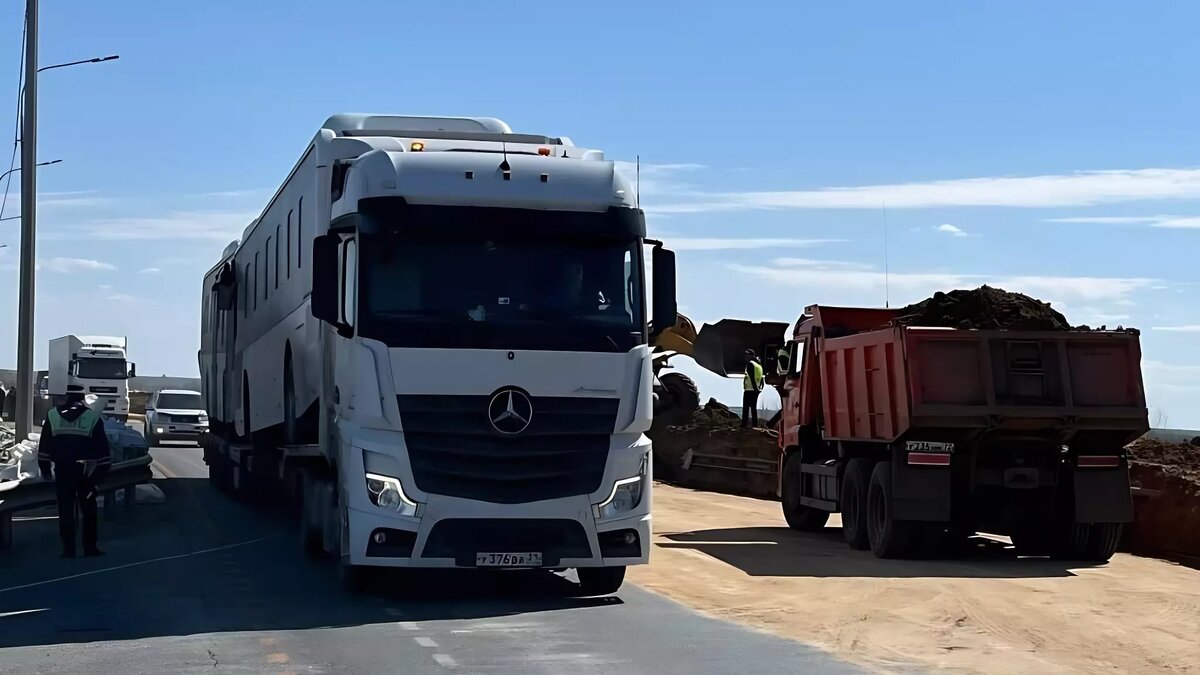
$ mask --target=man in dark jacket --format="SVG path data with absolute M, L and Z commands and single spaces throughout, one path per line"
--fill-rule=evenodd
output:
M 91 557 L 104 554 L 97 546 L 97 519 L 96 484 L 107 472 L 111 464 L 110 451 L 101 416 L 86 405 L 82 394 L 68 394 L 65 401 L 49 411 L 41 431 L 38 458 L 41 475 L 48 480 L 54 480 L 56 488 L 59 528 L 63 546 L 62 558 L 74 558 L 76 554 L 75 540 L 76 520 L 75 512 L 78 507 L 82 517 L 82 538 L 84 555 Z

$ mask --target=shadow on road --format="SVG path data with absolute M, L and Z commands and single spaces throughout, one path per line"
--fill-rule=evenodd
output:
M 385 571 L 375 577 L 366 593 L 353 594 L 341 589 L 333 564 L 304 558 L 291 518 L 249 507 L 213 490 L 203 478 L 174 478 L 155 481 L 167 496 L 166 504 L 141 506 L 116 521 L 101 523 L 101 544 L 109 554 L 101 558 L 61 560 L 53 509 L 14 524 L 18 549 L 0 555 L 0 648 L 247 631 L 269 631 L 345 627 L 412 621 L 490 618 L 566 609 L 621 606 L 620 597 L 580 598 L 574 582 L 550 572 Z
M 735 567 L 752 576 L 801 577 L 948 578 L 1041 578 L 1074 576 L 1072 569 L 1094 566 L 1090 563 L 1051 560 L 1044 558 L 1019 558 L 1011 546 L 1002 542 L 982 537 L 973 537 L 952 551 L 944 551 L 940 559 L 920 560 L 886 560 L 875 558 L 870 551 L 853 551 L 844 543 L 840 529 L 828 528 L 821 533 L 805 534 L 782 527 L 749 527 L 693 531 L 662 535 L 670 541 L 657 543 L 658 547 L 696 550 Z

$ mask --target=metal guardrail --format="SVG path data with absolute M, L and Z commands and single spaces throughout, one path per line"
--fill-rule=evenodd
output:
M 694 449 L 690 449 L 683 454 L 682 467 L 684 471 L 694 468 L 703 468 L 762 474 L 776 475 L 778 470 L 778 461 L 707 453 L 697 453 Z
M 33 482 L 24 482 L 0 492 L 3 498 L 0 502 L 0 550 L 11 550 L 13 543 L 13 515 L 17 512 L 54 505 L 57 501 L 53 482 L 40 480 Z M 137 485 L 148 482 L 152 477 L 150 466 L 153 458 L 146 456 L 117 463 L 97 486 L 97 492 L 104 497 L 103 516 L 107 521 L 116 518 L 117 492 L 123 490 L 123 501 L 127 510 L 133 509 L 135 501 L 135 490 Z

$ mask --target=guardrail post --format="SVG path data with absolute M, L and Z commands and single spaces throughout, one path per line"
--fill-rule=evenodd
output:
M 13 543 L 12 512 L 8 511 L 0 513 L 0 550 L 8 550 L 12 548 Z
M 104 497 L 103 512 L 104 519 L 110 521 L 116 518 L 116 490 L 108 490 L 101 495 Z

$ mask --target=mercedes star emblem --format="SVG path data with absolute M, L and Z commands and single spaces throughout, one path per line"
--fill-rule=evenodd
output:
M 527 429 L 531 421 L 533 412 L 530 397 L 520 390 L 510 388 L 498 391 L 492 398 L 488 407 L 488 417 L 491 424 L 498 432 L 505 434 L 517 434 Z

